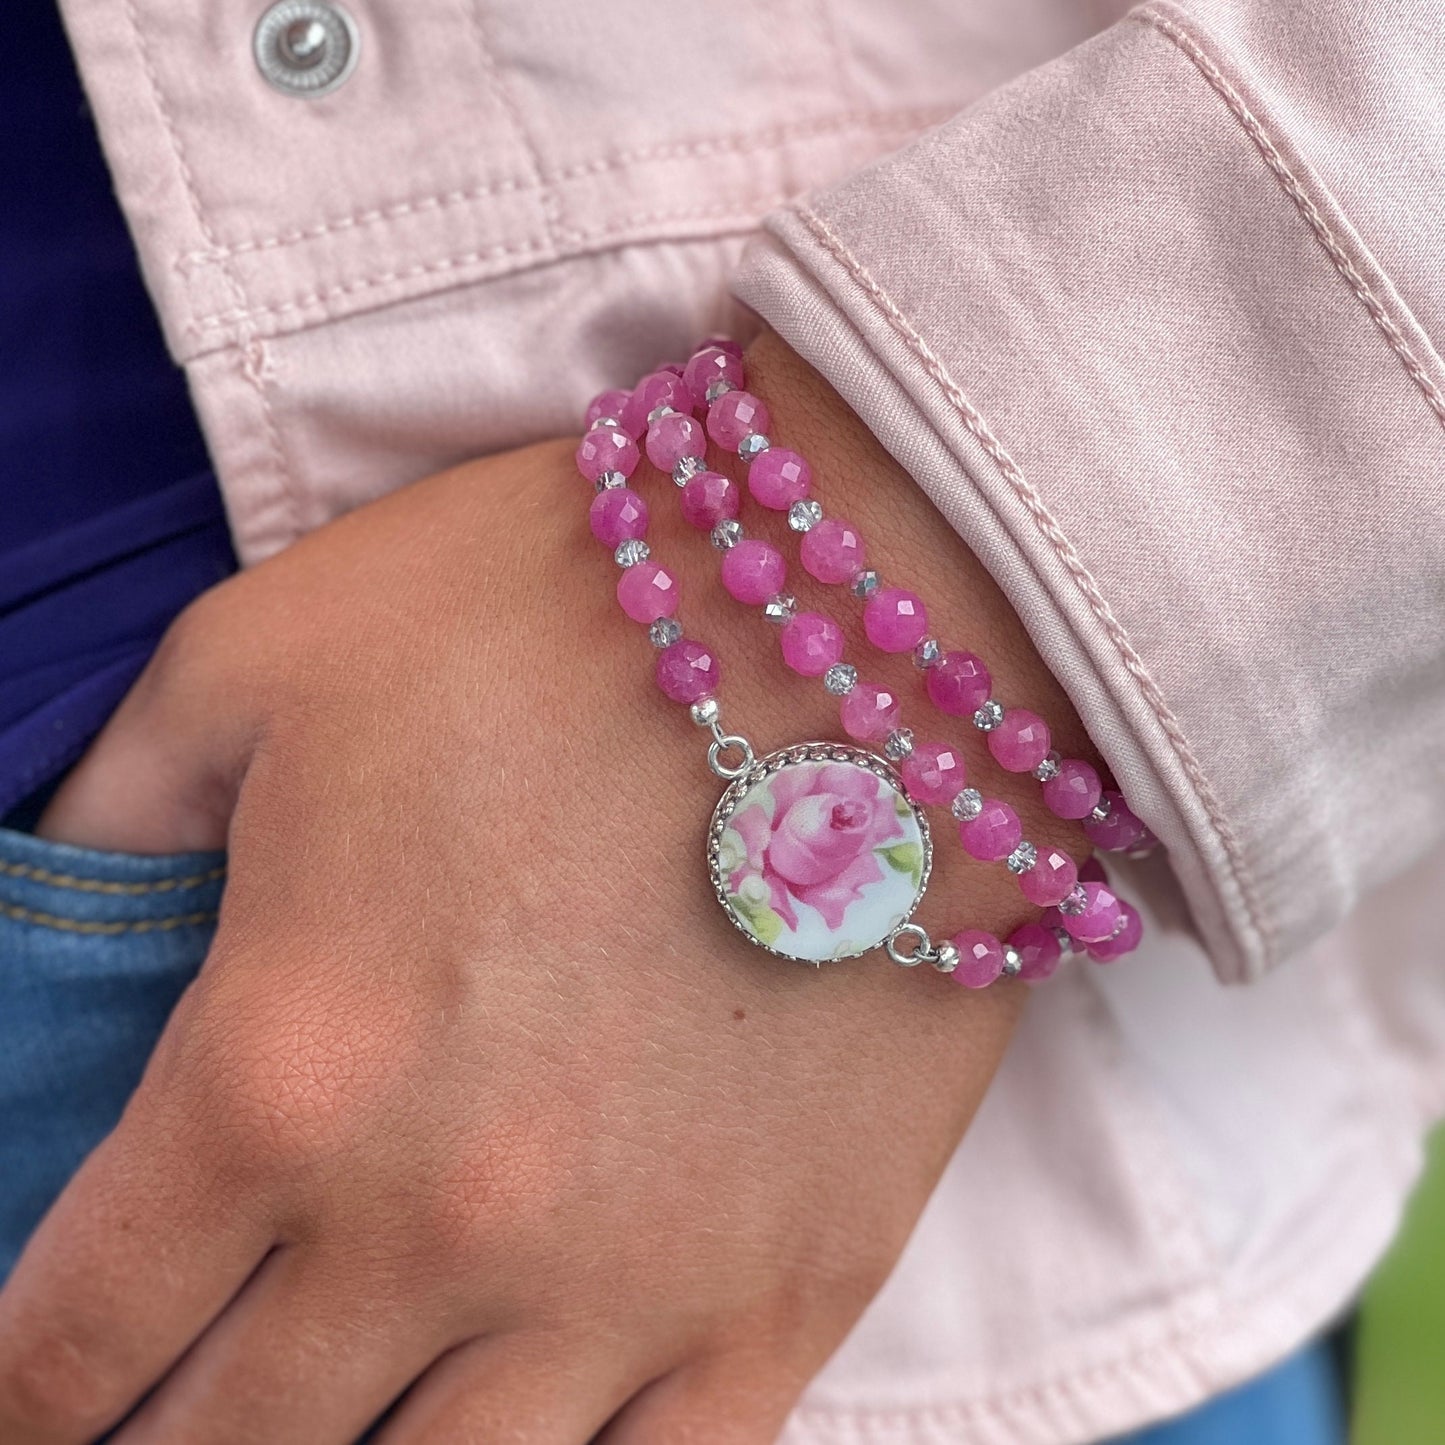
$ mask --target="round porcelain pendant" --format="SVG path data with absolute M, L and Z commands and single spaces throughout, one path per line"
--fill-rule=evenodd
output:
M 816 962 L 855 957 L 883 944 L 913 913 L 923 895 L 932 865 L 928 822 L 908 800 L 889 763 L 866 751 L 832 743 L 805 743 L 762 757 L 732 782 L 718 802 L 709 832 L 708 857 L 713 886 L 730 919 L 756 944 L 789 959 Z

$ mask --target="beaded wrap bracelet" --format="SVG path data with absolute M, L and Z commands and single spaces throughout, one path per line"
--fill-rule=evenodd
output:
M 708 441 L 743 458 L 753 501 L 786 514 L 806 572 L 824 584 L 843 584 L 863 603 L 865 635 L 883 653 L 912 653 L 928 698 L 944 716 L 969 718 L 1002 769 L 1034 774 L 1051 812 L 1081 822 L 1092 843 L 1108 851 L 1146 852 L 1157 840 L 1085 760 L 1059 758 L 1043 718 L 994 699 L 988 667 L 970 651 L 946 651 L 929 633 L 924 601 L 906 588 L 888 587 L 867 563 L 863 538 L 849 523 L 824 516 L 805 457 L 771 443 L 767 405 L 746 389 L 742 350 L 728 338 L 711 338 L 682 366 L 661 367 L 629 391 L 604 391 L 589 404 L 576 463 L 596 489 L 589 525 L 623 570 L 616 591 L 621 608 L 650 631 L 659 688 L 712 734 L 708 765 L 727 784 L 708 829 L 707 857 L 713 889 L 732 923 L 753 943 L 783 957 L 813 962 L 854 957 L 880 946 L 901 966 L 929 963 L 963 985 L 979 989 L 1006 975 L 1041 981 L 1072 951 L 1109 962 L 1136 948 L 1143 930 L 1138 912 L 1112 890 L 1096 857 L 1079 869 L 1066 853 L 1030 843 L 1010 805 L 968 786 L 962 753 L 945 742 L 916 743 L 892 689 L 860 680 L 836 621 L 819 611 L 800 612 L 786 585 L 787 562 L 773 544 L 747 536 L 741 522 L 742 490 L 705 461 Z M 719 550 L 725 590 L 777 626 L 786 665 L 839 697 L 841 726 L 860 746 L 808 740 L 758 758 L 746 737 L 724 731 L 717 694 L 721 668 L 711 647 L 685 636 L 676 616 L 681 592 L 675 576 L 653 558 L 646 540 L 649 506 L 628 483 L 640 460 L 643 433 L 647 457 L 677 485 L 682 513 Z M 1001 941 L 986 931 L 966 929 L 936 944 L 913 918 L 927 887 L 934 855 L 925 806 L 947 807 L 966 851 L 979 860 L 1003 862 L 1044 915 Z

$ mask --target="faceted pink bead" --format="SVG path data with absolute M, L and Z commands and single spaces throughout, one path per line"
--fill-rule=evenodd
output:
M 649 426 L 645 442 L 647 456 L 654 466 L 668 474 L 683 457 L 702 458 L 706 448 L 706 438 L 702 424 L 693 417 L 684 413 L 674 413 L 663 416 Z
M 648 625 L 660 618 L 674 614 L 679 601 L 680 589 L 677 579 L 662 566 L 649 560 L 641 562 L 624 570 L 617 584 L 617 598 L 624 612 L 634 621 Z
M 1108 880 L 1107 870 L 1101 860 L 1094 854 L 1078 868 L 1078 881 L 1092 881 L 1107 884 Z
M 999 727 L 987 733 L 987 745 L 993 757 L 1004 770 L 1017 773 L 1030 772 L 1042 762 L 1050 750 L 1051 742 L 1049 727 L 1037 714 L 1022 708 L 1008 708 Z
M 1018 876 L 1019 889 L 1027 900 L 1041 907 L 1055 906 L 1066 898 L 1078 880 L 1078 869 L 1072 858 L 1061 850 L 1040 847 L 1034 867 Z
M 659 372 L 664 372 L 680 378 L 684 375 L 684 365 L 680 363 L 664 363 L 655 369 Z
M 659 406 L 666 405 L 679 412 L 690 413 L 693 409 L 692 395 L 680 376 L 670 371 L 658 370 L 643 378 L 632 391 L 622 418 L 622 426 L 633 435 L 640 436 L 647 430 L 651 413 Z
M 1084 891 L 1086 900 L 1084 909 L 1077 914 L 1061 913 L 1062 926 L 1074 939 L 1087 944 L 1098 943 L 1110 938 L 1123 917 L 1121 902 L 1107 885 L 1094 882 L 1080 884 Z
M 1096 847 L 1109 852 L 1123 852 L 1137 847 L 1150 835 L 1147 827 L 1128 806 L 1122 794 L 1112 789 L 1103 791 L 1101 798 L 1111 804 L 1109 815 L 1099 823 L 1085 818 L 1083 826 L 1086 835 Z
M 590 429 L 600 417 L 609 417 L 620 424 L 630 393 L 625 390 L 609 389 L 598 393 L 589 403 L 584 419 L 584 428 Z
M 901 705 L 895 694 L 885 687 L 859 681 L 841 700 L 840 711 L 842 726 L 849 735 L 859 741 L 880 741 L 896 728 L 901 712 Z
M 869 640 L 882 651 L 893 653 L 909 652 L 927 635 L 928 619 L 922 598 L 905 589 L 895 587 L 878 589 L 867 601 L 864 611 L 864 627 Z
M 720 521 L 737 517 L 742 499 L 740 489 L 727 477 L 717 472 L 705 471 L 695 474 L 683 487 L 680 499 L 682 515 L 694 527 L 709 531 Z
M 965 785 L 966 771 L 963 756 L 949 744 L 930 742 L 916 745 L 913 751 L 900 765 L 900 771 L 908 796 L 917 803 L 929 806 L 948 806 Z
M 951 716 L 970 717 L 989 699 L 992 685 L 989 671 L 981 659 L 967 651 L 951 651 L 944 654 L 925 674 L 928 696 L 939 710 Z
M 741 389 L 745 383 L 744 372 L 739 353 L 735 355 L 717 345 L 705 344 L 687 362 L 683 371 L 683 378 L 693 399 L 696 408 L 701 409 L 709 405 L 706 398 L 706 390 L 715 380 L 726 380 L 734 389 Z
M 712 404 L 707 417 L 707 432 L 712 441 L 734 453 L 745 437 L 755 433 L 766 433 L 770 424 L 768 408 L 759 398 L 744 390 L 735 390 L 725 394 Z
M 865 550 L 861 534 L 849 523 L 826 517 L 803 535 L 799 553 L 804 569 L 817 580 L 830 584 L 846 583 L 864 566 Z
M 1000 977 L 1004 963 L 1003 947 L 996 936 L 980 930 L 966 930 L 955 935 L 951 941 L 961 954 L 958 964 L 949 977 L 955 982 L 967 988 L 976 989 L 987 987 Z
M 786 562 L 781 552 L 770 543 L 757 538 L 744 538 L 723 554 L 721 577 L 724 586 L 735 599 L 746 604 L 761 605 L 781 590 L 786 579 Z
M 820 676 L 841 659 L 844 651 L 844 638 L 841 629 L 831 618 L 816 612 L 797 613 L 781 628 L 780 641 L 784 662 L 795 672 L 806 677 Z
M 779 447 L 761 453 L 749 464 L 748 487 L 754 499 L 767 508 L 784 512 L 795 502 L 807 496 L 811 483 L 811 467 L 799 453 Z
M 1089 945 L 1087 951 L 1090 957 L 1100 963 L 1112 962 L 1137 949 L 1143 934 L 1142 919 L 1138 911 L 1130 904 L 1120 899 L 1120 906 L 1124 921 L 1120 931 L 1111 939 Z
M 639 451 L 636 442 L 621 429 L 602 427 L 585 433 L 577 449 L 576 458 L 579 471 L 589 481 L 596 482 L 602 473 L 610 471 L 620 472 L 624 477 L 630 477 L 639 460 Z
M 1051 930 L 1039 923 L 1027 923 L 1017 928 L 1007 941 L 1020 955 L 1021 967 L 1019 977 L 1029 982 L 1040 982 L 1051 976 L 1056 971 L 1063 952 L 1057 938 Z
M 656 681 L 662 692 L 673 701 L 684 704 L 693 704 L 715 694 L 719 679 L 719 666 L 713 650 L 698 641 L 683 638 L 659 652 L 656 668 Z
M 649 512 L 645 500 L 629 488 L 611 488 L 600 493 L 594 498 L 589 511 L 589 521 L 593 535 L 608 548 L 614 550 L 624 540 L 644 537 L 648 526 Z
M 985 861 L 997 861 L 1007 858 L 1022 840 L 1022 829 L 1017 814 L 1010 806 L 999 800 L 985 799 L 978 817 L 959 823 L 959 836 L 963 847 L 972 857 Z
M 1042 793 L 1045 804 L 1056 816 L 1066 819 L 1082 819 L 1087 817 L 1097 804 L 1101 795 L 1102 785 L 1097 771 L 1087 762 L 1077 759 L 1066 759 L 1060 762 L 1058 773 L 1042 785 Z
M 717 348 L 740 360 L 745 356 L 743 346 L 736 339 L 724 334 L 714 334 L 704 339 L 701 344 L 702 348 Z

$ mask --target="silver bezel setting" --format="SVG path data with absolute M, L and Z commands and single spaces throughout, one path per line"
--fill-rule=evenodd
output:
M 714 810 L 707 834 L 707 858 L 709 875 L 716 896 L 727 919 L 753 946 L 788 961 L 816 966 L 858 957 L 885 946 L 892 933 L 910 923 L 926 892 L 932 869 L 933 851 L 929 822 L 923 812 L 909 799 L 897 770 L 884 758 L 860 748 L 832 742 L 816 741 L 796 744 L 759 758 L 725 788 Z M 749 932 L 730 904 L 720 866 L 721 838 L 740 800 L 762 779 L 787 767 L 805 762 L 844 762 L 865 768 L 886 782 L 907 805 L 917 825 L 923 853 L 919 884 L 905 916 L 887 935 L 863 949 L 824 960 L 804 959 L 765 944 Z

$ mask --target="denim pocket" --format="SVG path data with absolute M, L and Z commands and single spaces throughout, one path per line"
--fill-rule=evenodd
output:
M 114 1126 L 178 997 L 198 970 L 213 935 L 224 882 L 224 854 L 208 853 L 147 857 L 70 847 L 0 828 L 0 1279 L 7 1273 L 26 1237 L 86 1154 Z

